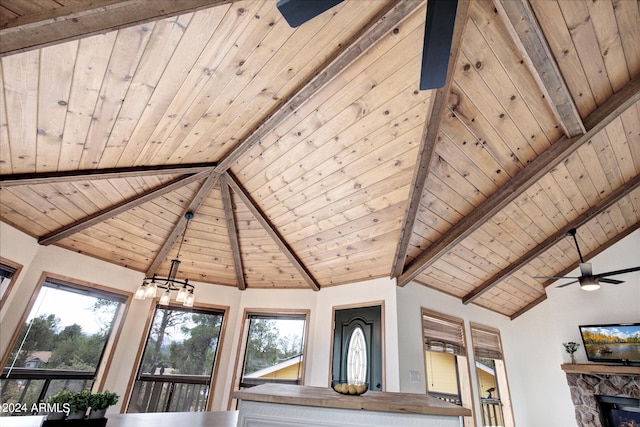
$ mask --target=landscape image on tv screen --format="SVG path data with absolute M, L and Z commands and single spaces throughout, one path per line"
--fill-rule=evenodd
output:
M 600 325 L 580 326 L 580 330 L 588 360 L 593 361 L 640 361 L 640 324 L 633 324 L 629 325 Z

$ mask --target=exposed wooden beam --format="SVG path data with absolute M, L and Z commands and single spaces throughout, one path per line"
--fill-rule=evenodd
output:
M 616 93 L 585 119 L 586 133 L 580 136 L 572 138 L 562 137 L 506 183 L 498 190 L 452 227 L 437 241 L 415 258 L 398 278 L 398 286 L 404 286 L 451 249 L 471 234 L 484 223 L 517 198 L 528 188 L 565 159 L 579 147 L 603 129 L 623 112 L 640 100 L 640 77 L 637 77 Z
M 26 15 L 6 22 L 0 30 L 0 57 L 102 33 L 187 13 L 225 3 L 230 3 L 231 0 L 120 0 L 91 0 L 93 1 L 73 2 L 67 6 L 63 6 L 52 9 L 46 9 L 39 13 Z
M 280 249 L 298 271 L 304 278 L 312 289 L 316 291 L 320 291 L 320 286 L 298 257 L 280 234 L 270 222 L 266 216 L 247 192 L 230 172 L 227 172 L 228 176 L 228 183 L 235 193 L 236 193 Z
M 221 193 L 226 222 L 231 249 L 234 262 L 234 267 L 236 275 L 237 285 L 240 290 L 245 290 L 246 286 L 243 264 L 239 244 L 238 235 L 231 198 L 229 189 L 228 176 L 226 173 L 221 176 L 220 181 Z
M 530 310 L 547 299 L 547 295 L 546 294 L 542 294 L 542 295 L 522 308 L 510 315 L 510 320 L 513 320 L 523 314 Z
M 391 277 L 397 277 L 402 274 L 408 248 L 428 175 L 431 162 L 440 130 L 441 124 L 447 110 L 447 104 L 456 62 L 460 53 L 464 29 L 468 20 L 471 0 L 463 0 L 458 2 L 450 55 L 448 67 L 448 73 L 445 85 L 441 88 L 436 90 L 433 95 L 430 115 L 425 122 L 417 161 L 410 193 L 407 211 L 403 221 L 401 237 L 397 246 L 391 273 Z
M 564 130 L 566 136 L 572 137 L 584 134 L 586 130 L 570 92 L 556 63 L 540 26 L 527 0 L 494 0 L 494 4 L 513 40 L 518 47 L 537 82 Z
M 161 263 L 162 263 L 173 246 L 186 225 L 187 221 L 184 214 L 190 211 L 196 213 L 199 208 L 211 190 L 218 180 L 220 176 L 219 174 L 212 172 L 203 172 L 202 174 L 207 177 L 189 204 L 176 224 L 174 228 L 157 254 L 156 257 L 147 270 L 146 277 L 150 277 L 155 274 Z
M 184 174 L 196 174 L 204 171 L 211 170 L 216 166 L 216 163 L 199 163 L 195 164 L 158 165 L 150 166 L 138 166 L 114 168 L 94 169 L 32 173 L 24 173 L 5 175 L 0 175 L 0 188 L 21 185 L 51 184 L 65 182 L 76 182 L 80 180 L 110 179 L 119 178 L 125 178 L 154 175 L 169 174 L 183 175 Z
M 198 180 L 206 177 L 210 172 L 206 171 L 185 177 L 179 177 L 156 188 L 147 191 L 110 207 L 97 212 L 82 219 L 74 222 L 39 238 L 38 243 L 42 245 L 49 245 L 101 222 L 118 215 L 126 211 L 191 183 Z
M 476 299 L 493 287 L 512 274 L 552 247 L 565 238 L 568 231 L 572 229 L 576 229 L 582 226 L 594 217 L 604 211 L 634 190 L 640 186 L 640 174 L 615 190 L 569 223 L 562 229 L 550 236 L 541 243 L 501 270 L 489 279 L 465 295 L 462 299 L 463 304 L 468 304 Z
M 348 40 L 344 43 L 318 67 L 317 71 L 293 90 L 276 105 L 260 124 L 259 124 L 228 153 L 219 162 L 216 171 L 222 173 L 230 167 L 253 145 L 257 143 L 275 127 L 294 112 L 309 99 L 368 49 L 410 15 L 412 11 L 422 4 L 422 0 L 394 0 L 386 4 L 380 12 Z

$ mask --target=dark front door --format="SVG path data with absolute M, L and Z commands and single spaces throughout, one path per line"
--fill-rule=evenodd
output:
M 381 306 L 373 306 L 340 310 L 335 311 L 332 376 L 333 380 L 347 380 L 350 362 L 352 371 L 359 368 L 353 364 L 361 363 L 363 358 L 366 364 L 365 381 L 369 383 L 369 390 L 382 391 L 382 339 L 381 316 Z M 353 356 L 364 350 L 364 357 L 359 358 Z M 350 358 L 350 343 L 352 352 Z

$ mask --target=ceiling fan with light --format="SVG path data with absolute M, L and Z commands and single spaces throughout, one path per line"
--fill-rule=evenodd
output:
M 625 282 L 623 280 L 611 279 L 608 277 L 636 271 L 640 271 L 640 266 L 597 274 L 593 275 L 592 264 L 584 261 L 582 254 L 580 250 L 576 236 L 576 229 L 572 229 L 567 232 L 567 236 L 573 237 L 580 259 L 580 277 L 562 276 L 534 276 L 534 278 L 549 279 L 577 279 L 570 282 L 558 285 L 557 288 L 565 287 L 579 282 L 581 289 L 588 291 L 593 291 L 600 288 L 600 283 L 605 283 L 617 285 Z
M 422 64 L 420 80 L 420 90 L 436 89 L 442 87 L 446 82 L 449 58 L 452 41 L 457 8 L 458 0 L 428 0 L 427 5 L 427 13 L 425 25 L 424 40 L 422 56 Z M 277 8 L 291 27 L 295 28 L 321 14 L 345 0 L 278 0 Z

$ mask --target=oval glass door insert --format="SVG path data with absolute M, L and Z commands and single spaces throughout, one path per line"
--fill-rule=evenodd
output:
M 347 382 L 355 384 L 360 384 L 366 382 L 367 376 L 367 353 L 366 343 L 363 330 L 360 326 L 356 326 L 353 331 L 349 341 L 347 356 Z

